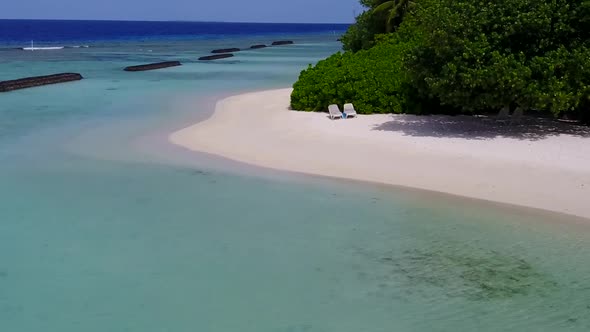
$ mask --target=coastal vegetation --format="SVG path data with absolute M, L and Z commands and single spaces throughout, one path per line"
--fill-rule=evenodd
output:
M 402 56 L 414 46 L 413 40 L 405 40 L 397 36 L 391 36 L 381 41 L 375 47 L 357 52 L 337 53 L 302 72 L 299 79 L 294 85 L 294 90 L 291 97 L 292 109 L 307 111 L 322 111 L 330 104 L 343 104 L 349 101 L 354 101 L 356 107 L 366 113 L 401 113 L 407 106 L 407 93 L 404 89 L 408 88 L 408 79 L 406 74 L 402 69 Z
M 325 109 L 330 103 L 340 104 L 354 102 L 359 113 L 485 113 L 508 109 L 533 110 L 585 121 L 590 121 L 590 2 L 581 0 L 506 0 L 474 2 L 470 0 L 422 0 L 404 1 L 361 0 L 366 9 L 342 38 L 344 52 L 336 54 L 302 72 L 292 94 L 292 107 L 299 110 L 318 111 Z

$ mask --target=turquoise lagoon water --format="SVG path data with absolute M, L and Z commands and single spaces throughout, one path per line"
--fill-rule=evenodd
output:
M 340 49 L 331 35 L 293 36 L 298 45 L 240 53 L 228 62 L 198 63 L 195 57 L 219 46 L 248 45 L 268 37 L 231 37 L 221 40 L 190 40 L 106 43 L 94 48 L 44 52 L 3 51 L 0 55 L 0 71 L 4 79 L 64 71 L 82 72 L 85 81 L 0 94 L 0 331 L 250 331 L 255 332 L 356 331 L 590 331 L 590 228 L 583 220 L 402 189 L 300 176 L 243 166 L 204 155 L 188 153 L 165 142 L 167 133 L 208 116 L 217 98 L 246 91 L 289 86 L 302 68 Z M 139 74 L 122 72 L 123 66 L 160 59 L 179 59 L 184 66 Z

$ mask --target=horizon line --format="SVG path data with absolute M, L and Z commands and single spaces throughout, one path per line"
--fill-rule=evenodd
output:
M 355 22 L 344 23 L 328 22 L 265 22 L 243 21 L 213 21 L 185 20 L 160 20 L 138 19 L 131 19 L 127 20 L 119 19 L 71 19 L 49 18 L 0 18 L 0 21 L 6 21 L 10 20 L 15 21 L 85 21 L 108 22 L 174 22 L 197 23 L 214 23 L 237 24 L 299 24 L 322 25 L 350 25 Z

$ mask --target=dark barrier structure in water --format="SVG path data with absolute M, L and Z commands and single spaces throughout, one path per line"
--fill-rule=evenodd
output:
M 22 89 L 39 86 L 61 83 L 73 81 L 77 81 L 83 79 L 82 75 L 77 73 L 59 73 L 61 74 L 56 74 L 44 76 L 30 77 L 20 79 L 5 81 L 0 81 L 0 92 L 5 92 Z
M 234 54 L 228 53 L 224 54 L 220 54 L 208 56 L 201 57 L 197 60 L 203 61 L 206 61 L 222 59 L 229 58 L 234 56 Z
M 147 64 L 134 66 L 130 66 L 123 69 L 126 71 L 130 71 L 132 72 L 141 71 L 145 71 L 158 69 L 172 67 L 176 66 L 180 66 L 182 64 L 178 61 L 166 61 L 168 62 L 163 62 Z
M 294 44 L 294 42 L 292 41 L 285 40 L 281 41 L 276 41 L 272 43 L 273 46 L 288 45 Z
M 211 52 L 216 55 L 208 56 L 203 56 L 198 59 L 202 61 L 215 60 L 222 59 L 232 57 L 234 56 L 233 52 L 238 52 L 242 50 L 238 48 L 226 48 L 224 49 L 216 49 Z M 281 40 L 272 42 L 272 46 L 289 45 L 294 44 L 294 42 L 289 40 Z M 249 47 L 249 49 L 260 49 L 268 47 L 266 44 L 256 44 Z
M 227 48 L 225 49 L 216 49 L 211 52 L 212 53 L 216 54 L 227 53 L 238 52 L 241 50 L 238 48 Z

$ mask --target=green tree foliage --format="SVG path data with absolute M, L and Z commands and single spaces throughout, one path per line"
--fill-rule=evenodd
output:
M 355 53 L 338 53 L 324 60 L 302 72 L 299 79 L 294 85 L 294 90 L 291 97 L 291 107 L 296 110 L 311 111 L 325 111 L 330 104 L 342 105 L 349 102 L 354 102 L 356 110 L 361 114 L 380 113 L 400 113 L 404 110 L 406 102 L 406 79 L 402 69 L 402 58 L 413 46 L 414 40 L 403 41 L 398 38 L 390 38 L 379 43 L 373 48 Z
M 556 116 L 570 116 L 590 122 L 590 0 L 391 0 L 361 0 L 367 9 L 343 38 L 345 49 L 358 52 L 340 53 L 305 70 L 295 85 L 292 100 L 292 108 L 310 111 L 324 110 L 327 104 L 353 102 L 361 113 L 407 112 L 457 112 L 472 113 L 494 111 L 510 106 L 551 112 Z M 391 28 L 393 33 L 381 34 Z
M 361 0 L 360 2 L 366 10 L 356 18 L 356 23 L 351 26 L 341 39 L 344 51 L 349 51 L 356 52 L 363 49 L 368 49 L 374 46 L 376 37 L 381 34 L 388 33 L 397 29 L 401 24 L 406 15 L 410 13 L 412 9 L 416 7 L 416 0 Z
M 387 14 L 382 12 L 375 12 L 374 9 L 386 0 L 361 0 L 360 3 L 364 6 L 365 11 L 356 17 L 356 21 L 355 24 L 351 25 L 345 34 L 341 38 L 344 50 L 355 52 L 365 49 L 369 49 L 375 45 L 375 37 L 386 32 L 386 28 Z
M 375 36 L 376 36 L 385 32 L 384 20 L 379 16 L 374 15 L 371 11 L 365 11 L 356 18 L 356 23 L 350 26 L 346 33 L 340 39 L 343 45 L 343 50 L 348 51 L 355 52 L 373 47 L 375 44 Z
M 373 3 L 377 6 L 373 10 L 374 14 L 378 15 L 383 12 L 386 13 L 386 23 L 385 28 L 386 32 L 391 32 L 397 28 L 402 22 L 404 17 L 408 13 L 411 8 L 415 7 L 415 2 L 408 0 L 391 0 L 389 1 L 385 1 L 377 5 L 377 1 Z
M 452 0 L 434 0 L 419 9 L 420 28 L 424 33 L 423 43 L 414 49 L 407 63 L 407 70 L 412 77 L 414 86 L 421 92 L 422 96 L 438 98 L 441 103 L 473 112 L 496 109 L 515 103 L 526 109 L 530 108 L 550 110 L 556 115 L 576 110 L 589 95 L 590 77 L 590 52 L 586 45 L 588 41 L 588 1 L 554 0 L 549 1 L 529 0 L 498 0 L 492 1 Z

